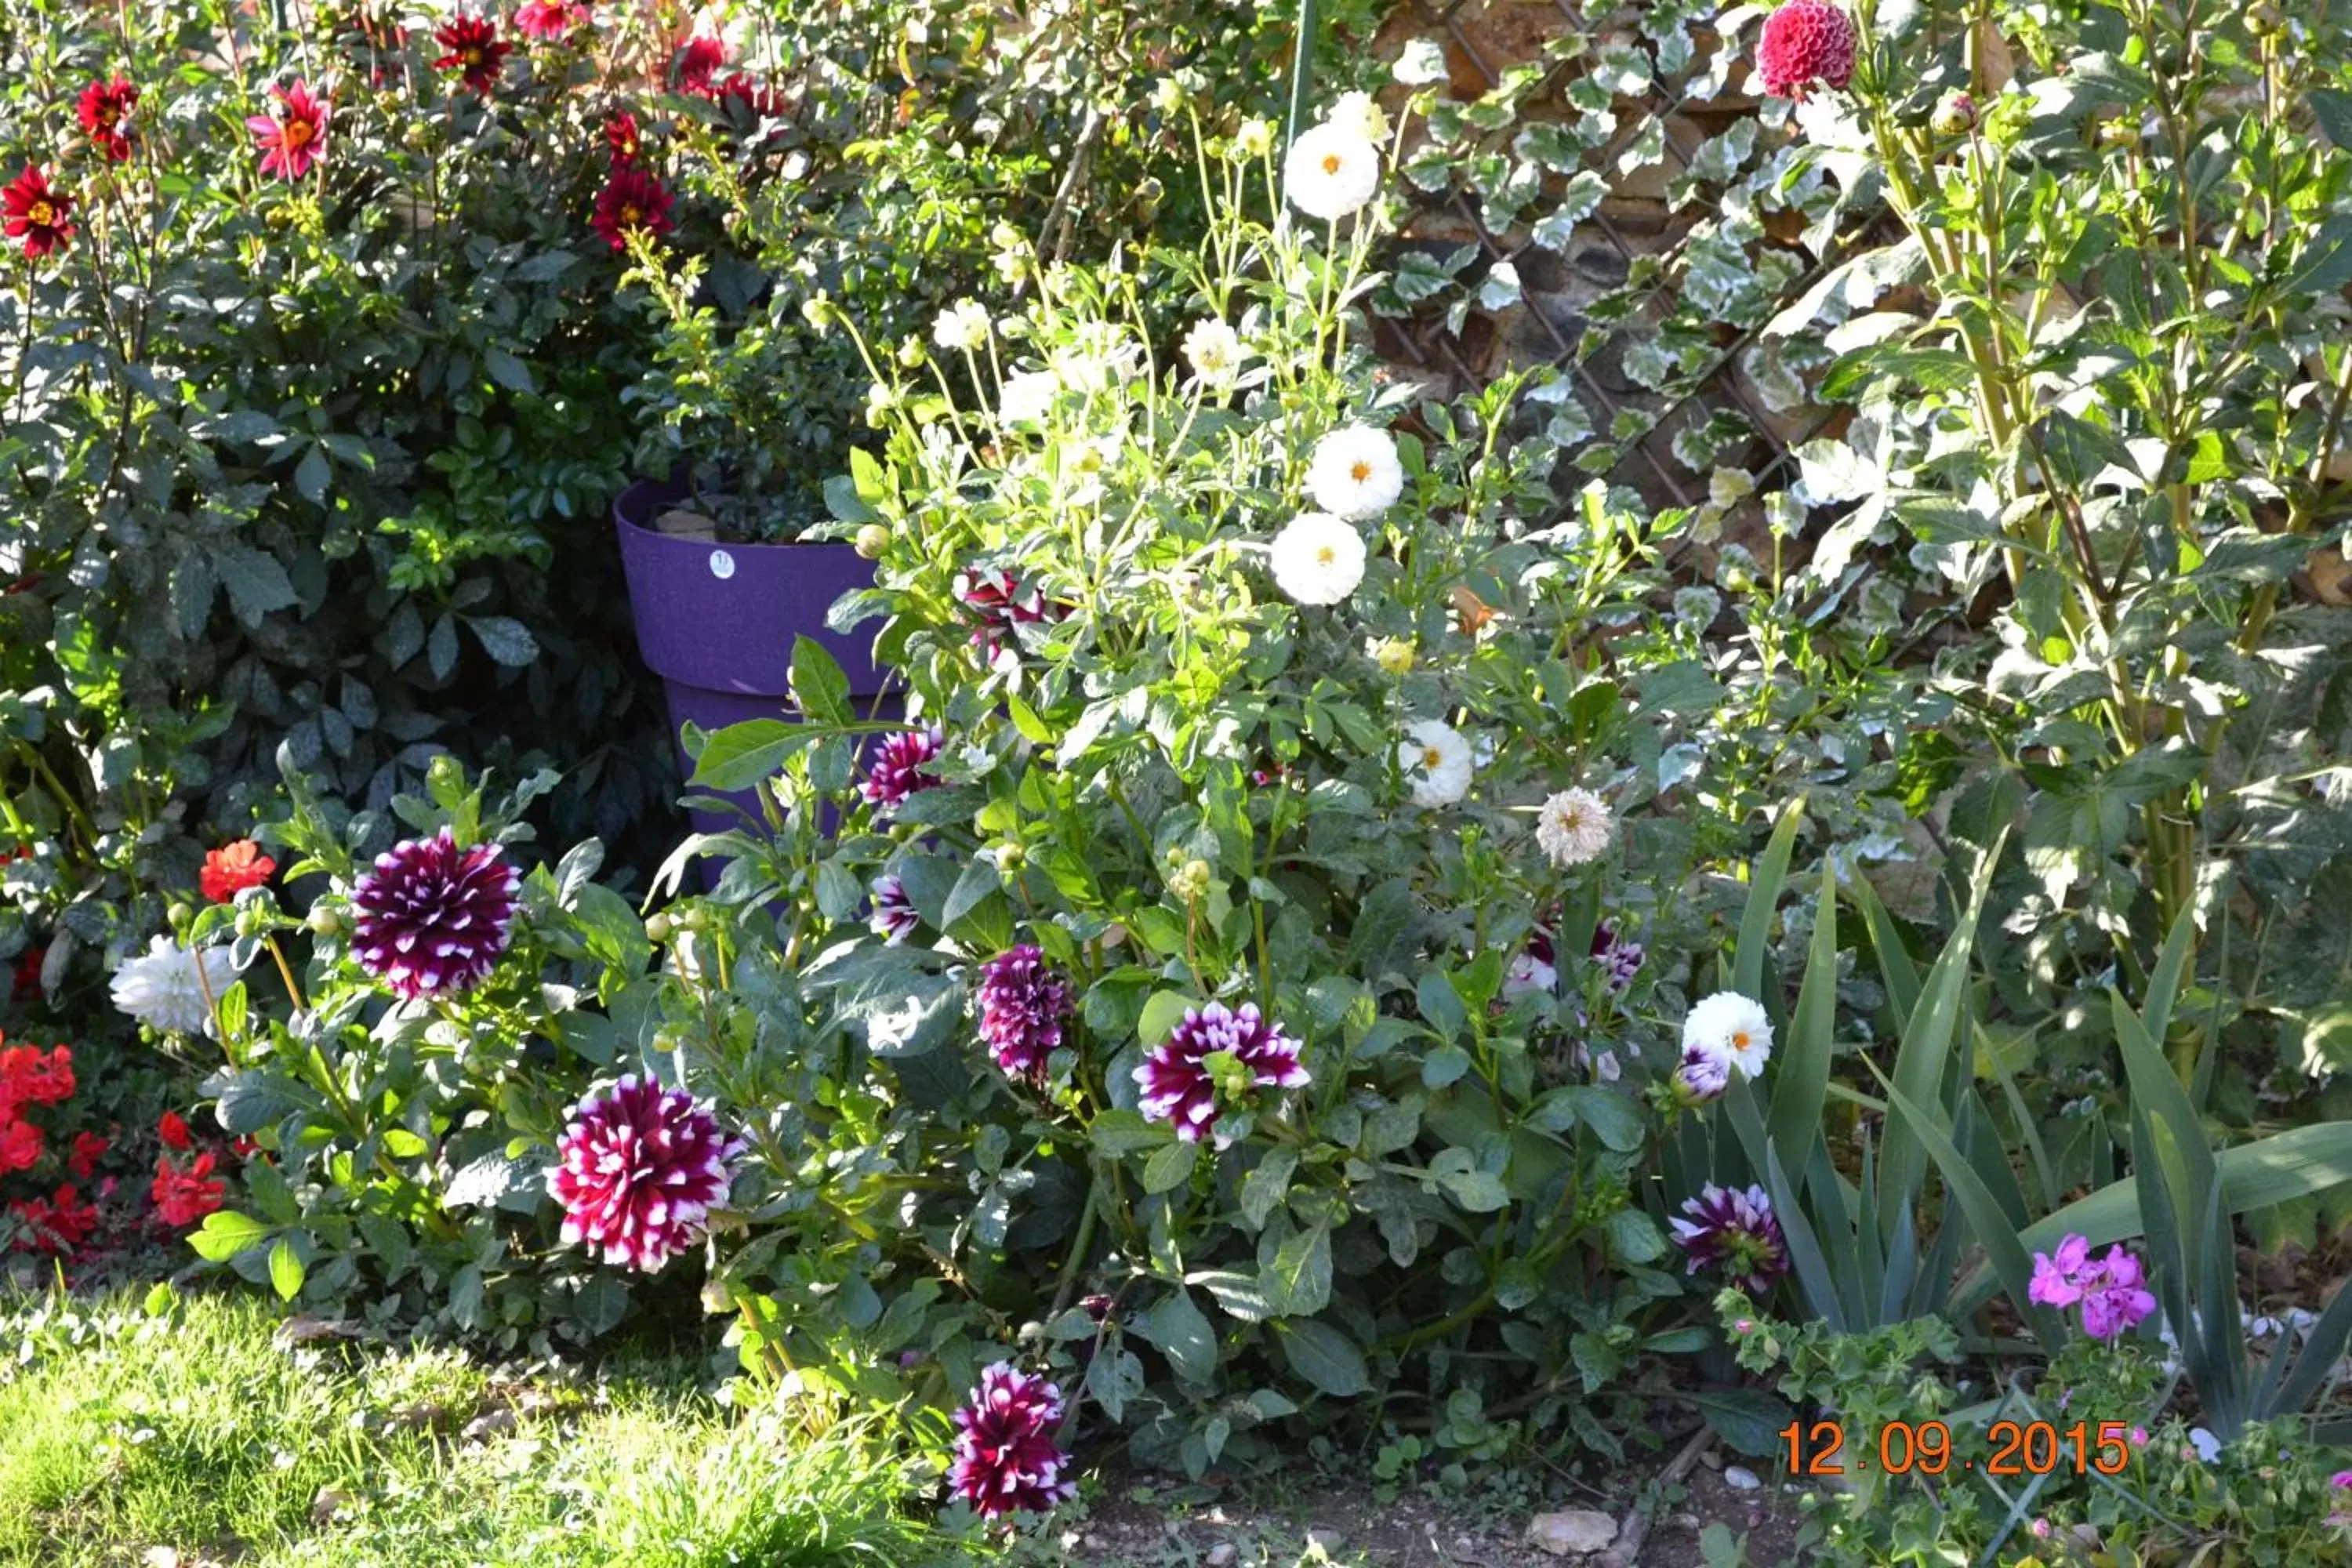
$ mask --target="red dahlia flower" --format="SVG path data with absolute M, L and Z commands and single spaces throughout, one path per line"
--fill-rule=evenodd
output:
M 78 118 L 92 145 L 101 150 L 110 162 L 127 161 L 132 149 L 129 138 L 121 129 L 140 93 L 126 79 L 117 77 L 110 82 L 92 80 L 83 89 L 78 101 Z
M 44 172 L 27 163 L 19 178 L 0 189 L 0 233 L 11 239 L 22 238 L 24 254 L 29 258 L 38 258 L 64 247 L 76 227 L 68 219 L 74 198 L 50 185 Z
M 789 104 L 783 95 L 774 89 L 756 85 L 741 72 L 734 72 L 709 90 L 710 100 L 724 111 L 732 103 L 741 105 L 744 118 L 755 121 L 766 118 L 781 117 L 788 111 Z
M 742 1140 L 727 1138 L 711 1114 L 697 1107 L 686 1093 L 630 1075 L 606 1093 L 581 1100 L 557 1145 L 558 1163 L 549 1173 L 549 1188 L 565 1213 L 561 1233 L 567 1245 L 584 1242 L 608 1263 L 653 1272 L 691 1246 L 702 1233 L 709 1208 L 726 1200 L 732 1182 L 727 1163 L 746 1147 Z
M 16 960 L 12 977 L 12 998 L 22 1004 L 29 1004 L 41 989 L 42 973 L 49 949 L 46 945 L 37 948 L 29 948 Z
M 728 59 L 726 47 L 720 39 L 698 33 L 685 42 L 677 52 L 673 63 L 677 85 L 684 92 L 699 94 L 709 91 L 715 73 Z
M 494 23 L 479 18 L 460 16 L 436 31 L 435 39 L 448 52 L 432 62 L 436 68 L 459 71 L 464 85 L 478 94 L 488 96 L 501 73 L 504 58 L 515 47 L 498 38 Z
M 314 96 L 305 81 L 298 79 L 289 88 L 272 89 L 281 106 L 279 115 L 249 117 L 247 123 L 263 154 L 260 166 L 263 175 L 275 175 L 290 183 L 305 177 L 324 153 L 331 105 Z
M 173 1164 L 168 1157 L 159 1158 L 156 1174 L 150 1192 L 162 1221 L 175 1229 L 189 1227 L 224 1205 L 225 1182 L 211 1177 L 215 1157 L 208 1152 L 199 1155 L 184 1172 Z
M 251 839 L 240 839 L 207 853 L 200 877 L 200 888 L 206 900 L 219 904 L 231 901 L 245 889 L 265 886 L 277 868 L 274 859 L 260 851 L 259 846 Z
M 1058 619 L 1066 610 L 1062 605 L 1047 600 L 1034 583 L 1024 586 L 1012 572 L 1001 569 L 976 569 L 959 573 L 951 585 L 955 596 L 976 623 L 971 642 L 991 657 L 1014 626 Z
M 998 1363 L 985 1369 L 967 1405 L 955 1413 L 954 1461 L 949 1478 L 951 1489 L 988 1520 L 1016 1511 L 1045 1512 L 1076 1496 L 1076 1483 L 1064 1476 L 1072 1460 L 1055 1443 L 1054 1434 L 1063 1416 L 1063 1402 L 1058 1388 L 1045 1376 L 1024 1373 L 1009 1363 Z
M 1766 18 L 1757 53 L 1757 64 L 1767 94 L 1802 100 L 1817 84 L 1842 90 L 1850 81 L 1855 63 L 1858 39 L 1853 24 L 1841 9 L 1825 0 L 1788 0 Z
M 519 30 L 526 36 L 545 40 L 562 40 L 591 19 L 588 6 L 578 0 L 527 0 L 517 11 L 514 20 Z
M 469 990 L 486 979 L 508 946 L 520 877 L 500 860 L 501 846 L 479 845 L 460 850 L 449 827 L 430 838 L 404 841 L 379 858 L 352 888 L 351 898 L 355 916 L 352 952 L 362 968 L 405 999 L 439 996 Z
M 166 1110 L 159 1120 L 157 1131 L 159 1139 L 167 1148 L 184 1152 L 192 1147 L 192 1132 L 186 1121 L 175 1111 Z
M 923 769 L 940 755 L 944 744 L 944 731 L 934 725 L 929 729 L 895 733 L 883 740 L 874 752 L 868 773 L 859 787 L 863 798 L 874 806 L 886 810 L 896 807 L 916 792 L 939 786 L 942 781 Z
M 642 148 L 639 124 L 633 113 L 618 110 L 604 123 L 604 135 L 612 163 L 616 166 L 633 164 L 639 159 Z
M 633 164 L 621 164 L 614 167 L 610 181 L 597 197 L 591 226 L 616 251 L 626 249 L 628 234 L 640 231 L 655 237 L 669 232 L 675 226 L 670 216 L 674 197 L 653 174 Z

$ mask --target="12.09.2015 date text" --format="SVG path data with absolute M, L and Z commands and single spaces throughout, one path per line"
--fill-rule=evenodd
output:
M 1981 1458 L 1957 1456 L 1950 1429 L 1944 1421 L 1891 1422 L 1875 1434 L 1874 1445 L 1864 1433 L 1849 1456 L 1849 1436 L 1842 1421 L 1825 1418 L 1793 1422 L 1780 1432 L 1789 1475 L 1799 1478 L 1835 1476 L 1873 1466 L 1890 1474 L 1942 1475 L 1956 1468 L 2000 1476 L 2042 1475 L 2065 1470 L 2116 1475 L 2127 1466 L 2132 1452 L 2126 1423 L 2078 1421 L 2063 1427 L 2049 1422 L 1995 1421 L 1984 1432 L 1989 1449 Z

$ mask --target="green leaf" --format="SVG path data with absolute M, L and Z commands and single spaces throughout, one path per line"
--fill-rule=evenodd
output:
M 2326 137 L 2339 150 L 2352 151 L 2352 93 L 2340 90 L 2312 90 L 2305 95 L 2305 100 Z
M 803 713 L 817 723 L 840 727 L 856 721 L 856 715 L 849 702 L 849 680 L 834 657 L 820 644 L 804 634 L 795 637 L 790 670 L 792 692 Z
M 540 649 L 535 637 L 520 621 L 506 616 L 466 616 L 465 621 L 485 650 L 496 663 L 507 668 L 526 668 L 539 657 Z
M 1800 796 L 1788 804 L 1768 844 L 1766 852 L 1755 869 L 1750 892 L 1744 910 L 1734 956 L 1732 989 L 1752 999 L 1761 999 L 1765 962 L 1769 951 L 1770 928 L 1780 895 L 1785 882 L 1803 811 L 1803 798 Z
M 1196 1000 L 1181 993 L 1158 992 L 1148 999 L 1141 1012 L 1138 1026 L 1138 1037 L 1146 1049 L 1155 1048 L 1165 1042 L 1188 1012 L 1198 1005 Z
M 1113 1160 L 1132 1152 L 1159 1146 L 1173 1138 L 1172 1129 L 1167 1123 L 1149 1122 L 1138 1111 L 1127 1109 L 1110 1109 L 1100 1113 L 1087 1125 L 1087 1137 L 1096 1152 Z
M 1292 1237 L 1280 1247 L 1271 1265 L 1265 1269 L 1263 1281 L 1268 1300 L 1283 1315 L 1307 1317 L 1320 1311 L 1328 1304 L 1331 1288 L 1330 1226 L 1319 1223 Z
M 530 367 L 509 351 L 495 346 L 486 346 L 484 350 L 485 366 L 492 379 L 503 387 L 515 392 L 532 393 L 537 390 Z
M 1297 1164 L 1297 1154 L 1291 1149 L 1279 1147 L 1268 1151 L 1262 1162 L 1243 1179 L 1238 1204 L 1247 1224 L 1254 1229 L 1262 1228 L 1272 1213 L 1286 1200 L 1291 1180 Z
M 1355 1342 L 1336 1327 L 1311 1319 L 1279 1323 L 1276 1330 L 1286 1360 L 1295 1373 L 1327 1395 L 1348 1397 L 1369 1392 L 1371 1386 L 1365 1359 Z
M 290 1302 L 299 1294 L 306 1277 L 304 1266 L 296 1253 L 290 1237 L 281 1236 L 272 1248 L 268 1260 L 269 1276 L 273 1287 L 282 1300 Z
M 1133 1320 L 1134 1331 L 1163 1352 L 1181 1381 L 1197 1384 L 1208 1383 L 1214 1373 L 1217 1362 L 1215 1338 L 1209 1321 L 1181 1287 Z
M 754 720 L 724 728 L 709 736 L 688 783 L 697 786 L 728 793 L 750 788 L 776 773 L 790 756 L 819 737 L 806 727 L 777 720 Z
M 295 605 L 299 597 L 284 567 L 268 552 L 242 544 L 222 542 L 213 545 L 213 570 L 227 594 L 236 620 L 248 628 L 256 627 L 268 613 Z
M 331 462 L 324 444 L 313 442 L 308 448 L 297 465 L 293 478 L 298 493 L 316 506 L 325 507 L 328 503 L 329 486 L 331 480 Z
M 1177 1140 L 1155 1150 L 1146 1163 L 1142 1177 L 1144 1191 L 1154 1194 L 1171 1191 L 1184 1184 L 1191 1177 L 1198 1149 L 1197 1143 Z
M 1819 1131 L 1834 1049 L 1837 963 L 1836 914 L 1837 886 L 1834 869 L 1825 857 L 1822 870 L 1822 886 L 1804 976 L 1794 1012 L 1789 1020 L 1775 1078 L 1768 1130 L 1771 1142 L 1794 1159 Z
M 211 1261 L 224 1261 L 260 1243 L 273 1228 L 257 1219 L 233 1210 L 219 1210 L 207 1216 L 201 1229 L 188 1238 L 195 1252 Z

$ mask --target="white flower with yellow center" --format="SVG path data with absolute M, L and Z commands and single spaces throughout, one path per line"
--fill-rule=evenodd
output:
M 1410 782 L 1412 804 L 1428 809 L 1455 805 L 1467 795 L 1475 769 L 1471 744 L 1458 731 L 1438 721 L 1421 721 L 1407 727 L 1407 738 L 1398 748 L 1398 762 Z
M 1291 146 L 1284 166 L 1284 189 L 1288 200 L 1311 217 L 1333 223 L 1361 209 L 1374 195 L 1380 184 L 1380 157 L 1376 146 L 1357 131 L 1327 121 L 1302 132 Z
M 1757 1078 L 1771 1053 L 1774 1032 L 1762 1004 L 1737 992 L 1720 992 L 1708 996 L 1691 1007 L 1684 1024 L 1683 1041 L 1685 1055 L 1695 1051 L 1749 1079 Z
M 1567 868 L 1592 862 L 1607 851 L 1614 834 L 1614 819 L 1605 800 L 1589 790 L 1573 787 L 1549 795 L 1538 810 L 1536 830 L 1538 845 L 1557 866 Z
M 1191 328 L 1181 344 L 1182 352 L 1194 374 L 1204 384 L 1214 385 L 1230 384 L 1237 375 L 1246 352 L 1236 331 L 1223 320 L 1211 318 L 1198 321 Z
M 1306 486 L 1318 509 L 1351 520 L 1375 517 L 1395 503 L 1401 494 L 1404 477 L 1395 441 L 1385 430 L 1354 423 L 1328 433 L 1317 444 L 1310 459 Z
M 950 351 L 977 352 L 987 344 L 991 332 L 991 322 L 987 310 L 977 300 L 968 298 L 960 300 L 942 310 L 936 320 L 932 333 L 933 341 L 940 347 Z
M 1327 513 L 1309 512 L 1299 515 L 1276 535 L 1270 552 L 1272 571 L 1278 587 L 1292 600 L 1301 605 L 1328 605 L 1338 604 L 1352 594 L 1363 577 L 1367 555 L 1366 545 L 1353 526 Z

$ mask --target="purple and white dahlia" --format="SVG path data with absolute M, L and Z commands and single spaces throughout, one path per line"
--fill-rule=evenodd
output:
M 901 879 L 897 875 L 886 874 L 875 879 L 870 888 L 869 928 L 888 945 L 901 945 L 919 924 L 919 917 L 905 891 Z
M 1171 1121 L 1181 1140 L 1195 1142 L 1216 1128 L 1221 1097 L 1230 1104 L 1245 1100 L 1258 1089 L 1302 1087 L 1310 1080 L 1299 1059 L 1300 1047 L 1247 1003 L 1235 1012 L 1217 1002 L 1187 1012 L 1170 1036 L 1135 1068 L 1135 1078 L 1142 1090 L 1139 1108 L 1148 1120 Z M 1216 1144 L 1223 1148 L 1227 1139 L 1219 1134 Z
M 1065 1476 L 1073 1460 L 1055 1441 L 1055 1431 L 1063 1417 L 1063 1400 L 1057 1386 L 1043 1375 L 1024 1373 L 1002 1361 L 985 1369 L 967 1405 L 955 1412 L 954 1460 L 948 1478 L 952 1490 L 986 1519 L 994 1520 L 1016 1511 L 1045 1513 L 1076 1496 L 1075 1481 Z
M 982 966 L 977 996 L 980 1031 L 999 1066 L 1009 1075 L 1036 1080 L 1044 1079 L 1050 1054 L 1062 1044 L 1064 1024 L 1072 1010 L 1070 984 L 1048 963 L 1041 948 L 1021 944 L 997 955 Z
M 970 642 L 991 655 L 1015 626 L 1054 619 L 1057 606 L 1051 605 L 1034 583 L 1024 586 L 1013 573 L 1001 569 L 977 569 L 958 574 L 952 586 L 956 598 L 976 623 Z
M 435 997 L 467 991 L 484 981 L 508 947 L 520 879 L 513 868 L 502 862 L 499 845 L 458 848 L 451 830 L 446 827 L 435 837 L 404 841 L 380 857 L 352 888 L 351 900 L 355 915 L 352 952 L 364 971 L 406 999 Z
M 549 1172 L 549 1190 L 564 1211 L 562 1239 L 601 1251 L 604 1261 L 653 1273 L 700 1237 L 709 1208 L 726 1200 L 732 1180 L 727 1163 L 745 1148 L 682 1090 L 666 1089 L 651 1079 L 628 1076 L 605 1093 L 582 1100 L 557 1145 L 558 1163 Z
M 1683 1205 L 1683 1215 L 1673 1219 L 1674 1241 L 1687 1255 L 1687 1273 L 1695 1274 L 1704 1268 L 1719 1269 L 1728 1283 L 1757 1298 L 1764 1297 L 1790 1268 L 1784 1234 L 1762 1186 L 1729 1190 L 1710 1183 Z
M 921 770 L 939 756 L 944 745 L 944 733 L 935 725 L 926 730 L 904 731 L 888 736 L 878 745 L 860 791 L 866 801 L 880 809 L 893 808 L 917 791 L 937 787 L 943 781 Z
M 1672 1079 L 1672 1088 L 1676 1100 L 1685 1106 L 1695 1107 L 1718 1099 L 1727 1090 L 1730 1078 L 1730 1065 L 1720 1057 L 1701 1048 L 1694 1047 L 1685 1050 Z
M 1591 949 L 1591 958 L 1606 973 L 1608 988 L 1613 993 L 1622 994 L 1629 988 L 1644 963 L 1645 952 L 1643 945 L 1617 936 L 1614 921 L 1602 921 L 1596 928 Z

